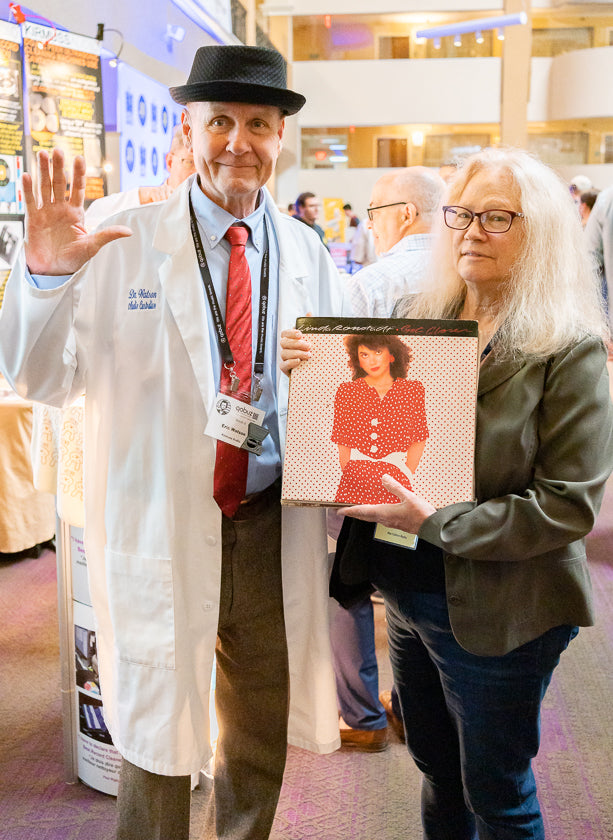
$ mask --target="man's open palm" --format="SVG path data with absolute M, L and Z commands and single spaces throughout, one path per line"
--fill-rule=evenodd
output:
M 32 274 L 51 275 L 72 275 L 106 244 L 119 238 L 131 235 L 130 229 L 124 226 L 111 226 L 101 231 L 88 234 L 84 226 L 84 202 L 86 178 L 86 167 L 84 158 L 80 156 L 75 158 L 69 196 L 65 197 L 67 184 L 64 168 L 64 156 L 61 150 L 55 148 L 50 159 L 48 152 L 41 151 L 38 155 L 38 197 L 34 195 L 31 175 L 23 174 L 24 199 L 26 206 L 25 251 L 27 266 Z

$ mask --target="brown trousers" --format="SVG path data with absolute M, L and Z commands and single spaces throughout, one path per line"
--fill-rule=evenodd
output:
M 233 521 L 222 517 L 222 574 L 216 660 L 216 708 L 220 732 L 216 749 L 212 800 L 207 819 L 206 838 L 224 840 L 265 840 L 269 837 L 281 787 L 286 758 L 289 681 L 281 579 L 281 513 L 278 484 L 242 505 Z M 190 776 L 166 777 L 144 771 L 124 760 L 119 784 L 117 840 L 189 840 Z

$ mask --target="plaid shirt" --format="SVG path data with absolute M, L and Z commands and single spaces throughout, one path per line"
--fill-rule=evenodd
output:
M 404 238 L 372 264 L 363 268 L 348 280 L 353 316 L 358 317 L 374 317 L 389 318 L 398 299 L 407 295 L 423 291 L 427 264 L 430 256 L 432 238 L 430 234 L 414 234 Z

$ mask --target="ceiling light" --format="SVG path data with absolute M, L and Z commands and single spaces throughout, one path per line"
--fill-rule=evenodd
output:
M 527 12 L 520 12 L 520 13 L 470 20 L 448 24 L 429 29 L 420 30 L 415 33 L 415 38 L 430 38 L 434 39 L 436 48 L 436 39 L 447 36 L 453 36 L 486 30 L 497 29 L 501 29 L 507 26 L 527 24 L 528 20 Z

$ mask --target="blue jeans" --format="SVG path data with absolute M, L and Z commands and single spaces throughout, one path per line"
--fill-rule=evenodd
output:
M 331 642 L 339 707 L 343 718 L 347 725 L 354 729 L 371 730 L 386 728 L 387 723 L 386 714 L 378 698 L 378 669 L 375 644 L 373 607 L 369 596 L 359 603 L 349 608 L 338 607 L 331 623 Z
M 578 631 L 572 626 L 554 627 L 538 638 L 502 656 L 486 657 L 474 655 L 461 648 L 452 633 L 444 594 L 403 591 L 381 581 L 375 581 L 386 602 L 390 656 L 406 729 L 408 748 L 422 774 L 422 820 L 426 840 L 544 840 L 544 830 L 531 763 L 539 748 L 541 703 L 560 655 Z

